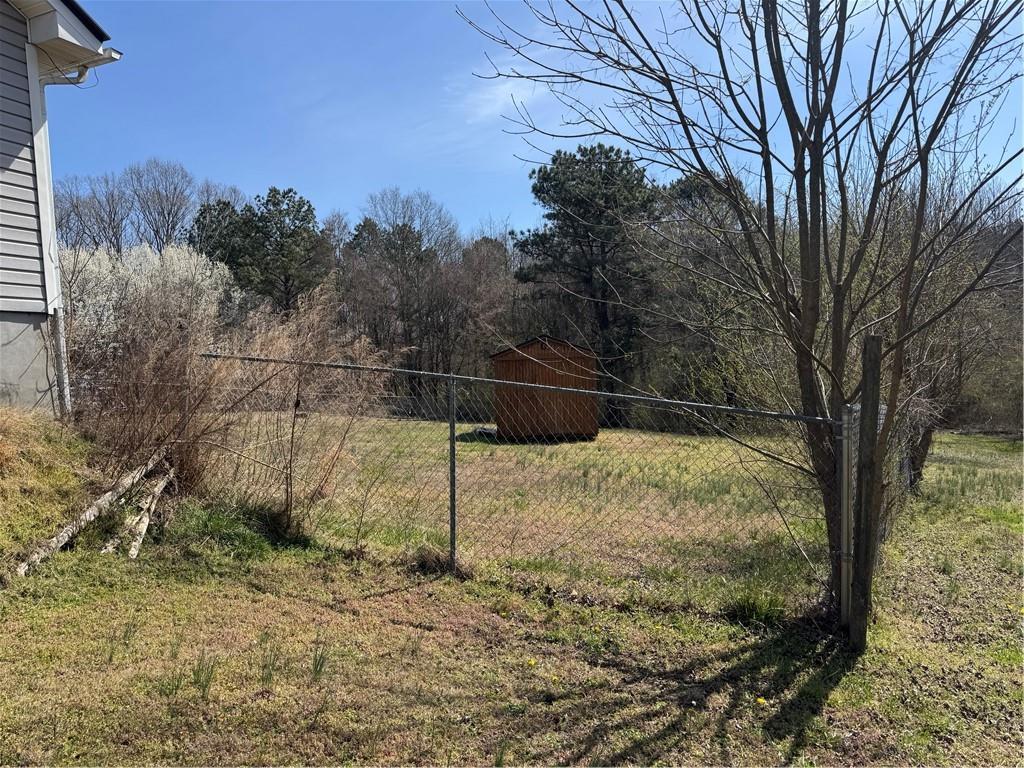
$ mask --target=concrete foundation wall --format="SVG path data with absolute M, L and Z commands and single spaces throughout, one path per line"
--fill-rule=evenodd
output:
M 52 356 L 48 351 L 49 327 L 49 316 L 42 313 L 12 312 L 0 311 L 0 405 L 33 408 L 45 408 L 55 412 L 57 400 L 57 379 Z

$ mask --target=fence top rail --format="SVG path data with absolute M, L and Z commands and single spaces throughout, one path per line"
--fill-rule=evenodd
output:
M 834 426 L 839 423 L 832 419 L 785 412 L 780 412 L 669 399 L 646 395 L 612 393 L 586 389 L 512 381 L 490 378 L 381 366 L 374 366 L 349 363 L 299 360 L 284 358 L 242 355 L 213 352 L 203 352 L 200 357 L 210 359 L 234 360 L 239 362 L 288 365 L 300 367 L 326 368 L 371 373 L 396 374 L 448 381 L 505 386 L 599 397 L 614 400 L 672 407 L 687 410 L 731 414 L 750 417 L 758 417 L 804 423 L 813 423 Z

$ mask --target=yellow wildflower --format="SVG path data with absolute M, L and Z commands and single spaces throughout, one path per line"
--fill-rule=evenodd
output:
M 760 706 L 766 706 L 767 704 L 767 700 L 763 697 L 757 697 L 756 699 L 756 703 Z

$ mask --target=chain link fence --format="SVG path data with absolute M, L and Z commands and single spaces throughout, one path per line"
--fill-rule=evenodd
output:
M 232 367 L 232 375 L 209 375 L 205 406 L 227 415 L 206 441 L 207 489 L 235 495 L 253 505 L 288 506 L 325 540 L 363 556 L 413 556 L 429 550 L 484 578 L 512 579 L 526 588 L 555 592 L 602 604 L 646 603 L 716 612 L 801 613 L 830 599 L 830 549 L 824 514 L 822 482 L 809 467 L 804 429 L 808 418 L 624 394 L 416 372 L 372 366 L 307 364 L 288 361 L 210 356 L 205 365 Z

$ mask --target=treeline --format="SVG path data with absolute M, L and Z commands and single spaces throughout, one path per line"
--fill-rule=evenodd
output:
M 198 180 L 182 164 L 152 159 L 115 174 L 64 179 L 57 185 L 58 233 L 71 283 L 84 255 L 100 249 L 117 260 L 139 245 L 160 253 L 171 245 L 187 246 L 228 267 L 243 295 L 242 305 L 264 300 L 280 313 L 296 312 L 301 296 L 328 282 L 337 288 L 339 326 L 362 335 L 403 367 L 484 375 L 490 372 L 489 354 L 504 344 L 545 332 L 591 348 L 599 358 L 606 388 L 694 394 L 691 384 L 666 385 L 692 364 L 693 344 L 685 326 L 648 312 L 656 293 L 666 303 L 673 294 L 654 273 L 658 261 L 645 254 L 634 221 L 650 214 L 658 196 L 644 172 L 619 150 L 600 146 L 554 156 L 551 165 L 533 172 L 534 194 L 545 212 L 543 226 L 518 233 L 494 222 L 467 236 L 453 216 L 428 193 L 387 189 L 369 196 L 360 219 L 353 221 L 337 210 L 319 218 L 312 204 L 295 190 L 272 188 L 250 200 L 236 187 Z M 226 314 L 245 314 L 236 304 Z
M 235 187 L 197 180 L 182 164 L 152 159 L 117 174 L 63 180 L 57 187 L 58 234 L 64 253 L 65 282 L 72 282 L 83 258 L 99 249 L 116 261 L 139 245 L 160 253 L 172 245 L 186 246 L 228 269 L 237 289 L 222 301 L 223 321 L 236 324 L 258 303 L 291 318 L 311 291 L 330 289 L 338 330 L 365 338 L 393 364 L 415 369 L 488 375 L 490 353 L 507 343 L 538 334 L 551 334 L 590 348 L 599 360 L 602 388 L 612 393 L 638 391 L 689 400 L 790 409 L 797 400 L 793 383 L 776 375 L 787 350 L 731 279 L 715 280 L 742 267 L 735 257 L 740 228 L 704 178 L 682 178 L 666 184 L 656 182 L 628 152 L 599 144 L 555 153 L 549 163 L 531 172 L 532 192 L 544 215 L 538 227 L 516 232 L 491 224 L 468 236 L 445 207 L 427 193 L 389 189 L 370 195 L 357 221 L 336 210 L 319 218 L 312 204 L 294 189 L 271 188 L 251 200 Z M 932 421 L 1011 429 L 1020 421 L 1019 287 L 1015 281 L 943 323 L 931 337 L 933 366 L 914 371 Z M 1010 399 L 993 396 L 992 379 L 1014 394 Z
M 225 323 L 238 323 L 250 309 L 263 302 L 282 315 L 298 312 L 301 297 L 324 285 L 335 289 L 338 328 L 364 335 L 396 364 L 417 368 L 484 373 L 487 355 L 496 345 L 520 332 L 510 313 L 517 295 L 508 229 L 495 224 L 465 236 L 450 213 L 427 193 L 403 194 L 393 188 L 369 196 L 364 216 L 352 226 L 345 215 L 335 210 L 319 218 L 312 204 L 295 190 L 272 187 L 251 200 L 236 187 L 198 180 L 180 163 L 152 159 L 115 174 L 63 179 L 56 187 L 57 227 L 67 294 L 77 296 L 80 275 L 89 274 L 97 252 L 113 264 L 132 260 L 134 249 L 145 248 L 159 254 L 173 246 L 188 247 L 229 269 L 237 290 L 226 293 L 223 309 Z

